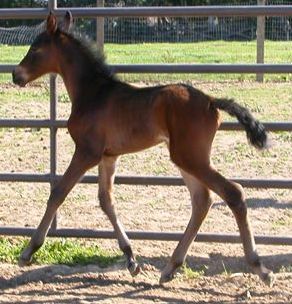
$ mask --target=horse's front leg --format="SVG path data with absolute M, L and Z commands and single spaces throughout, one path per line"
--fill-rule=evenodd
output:
M 63 202 L 70 191 L 87 170 L 98 163 L 101 157 L 90 157 L 78 149 L 76 149 L 70 164 L 63 177 L 52 190 L 49 198 L 47 203 L 47 207 L 44 215 L 38 227 L 32 237 L 28 246 L 22 253 L 19 260 L 19 265 L 22 266 L 30 264 L 32 259 L 32 255 L 41 247 L 44 242 L 46 236 L 52 221 L 55 215 L 58 208 Z
M 103 157 L 100 163 L 99 168 L 99 188 L 98 195 L 100 202 L 101 208 L 108 217 L 113 227 L 118 240 L 119 246 L 123 253 L 124 253 L 127 260 L 127 267 L 132 276 L 138 275 L 140 268 L 134 257 L 129 240 L 122 225 L 118 219 L 115 212 L 113 204 L 112 193 L 113 181 L 114 183 L 115 166 L 117 158 L 115 157 Z

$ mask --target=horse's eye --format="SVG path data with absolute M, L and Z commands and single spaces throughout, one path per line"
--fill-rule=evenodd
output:
M 38 50 L 38 48 L 36 47 L 31 47 L 31 52 L 37 52 Z

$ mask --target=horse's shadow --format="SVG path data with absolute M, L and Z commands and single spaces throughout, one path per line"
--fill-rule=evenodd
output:
M 252 198 L 247 198 L 246 201 L 248 208 L 254 209 L 261 208 L 265 208 L 284 209 L 292 209 L 292 201 L 286 202 L 282 202 L 275 199 L 268 198 L 264 199 Z M 214 208 L 218 207 L 223 204 L 225 203 L 223 202 L 217 202 L 213 204 L 212 208 Z
M 12 278 L 6 279 L 0 277 L 0 291 L 15 286 L 27 284 L 40 281 L 45 282 L 59 283 L 80 280 L 76 274 L 82 274 L 90 272 L 101 273 L 109 273 L 113 271 L 118 271 L 124 269 L 126 264 L 121 260 L 113 266 L 108 268 L 102 268 L 96 265 L 75 266 L 61 265 L 55 265 L 45 266 L 30 270 L 29 267 L 20 274 Z M 245 262 L 244 257 L 236 257 L 226 256 L 215 253 L 217 254 L 212 254 L 208 257 L 204 257 L 188 256 L 186 260 L 187 263 L 190 268 L 195 271 L 204 271 L 204 276 L 212 276 L 224 273 L 250 272 L 250 271 Z M 292 261 L 292 253 L 290 254 L 282 254 L 262 256 L 264 263 L 270 267 L 276 273 L 286 270 L 291 271 Z M 167 257 L 152 257 L 138 256 L 137 258 L 141 265 L 151 265 L 153 269 L 161 271 L 169 260 Z M 103 286 L 110 285 L 112 280 L 105 279 L 107 280 L 93 278 L 87 277 L 85 283 Z M 150 286 L 150 285 L 140 283 L 146 288 Z
M 156 283 L 150 283 L 143 279 L 133 280 L 129 274 L 116 277 L 112 277 L 108 272 L 121 270 L 125 268 L 123 261 L 120 261 L 110 268 L 103 269 L 96 265 L 90 265 L 78 267 L 72 267 L 65 265 L 58 265 L 46 266 L 31 270 L 25 270 L 20 274 L 10 279 L 0 278 L 0 293 L 5 294 L 5 289 L 38 282 L 53 284 L 57 287 L 64 285 L 65 287 L 52 289 L 32 288 L 18 291 L 20 295 L 31 298 L 33 298 L 35 293 L 46 298 L 46 301 L 38 300 L 37 303 L 54 303 L 54 300 L 48 300 L 52 297 L 59 298 L 58 303 L 68 304 L 69 303 L 79 303 L 80 293 L 86 293 L 86 301 L 95 303 L 99 301 L 109 300 L 113 301 L 128 300 L 135 301 L 146 300 L 157 301 L 169 303 L 193 303 L 193 300 L 185 300 L 182 296 L 185 292 L 194 293 L 203 293 L 208 294 L 211 298 L 208 303 L 213 304 L 217 304 L 222 303 L 215 298 L 223 295 L 222 292 L 212 288 L 198 284 L 194 286 L 187 286 L 175 287 L 177 291 L 177 296 L 171 296 L 174 286 L 161 286 Z M 187 257 L 187 264 L 194 270 L 201 270 L 204 266 L 204 276 L 211 276 L 222 273 L 227 270 L 231 273 L 244 272 L 248 270 L 245 265 L 243 258 L 233 257 L 228 257 L 221 254 L 216 254 L 209 257 Z M 280 254 L 276 255 L 263 256 L 264 262 L 277 272 L 284 268 L 291 269 L 292 259 L 292 254 Z M 161 270 L 167 262 L 169 258 L 161 257 L 157 257 L 151 258 L 139 255 L 138 259 L 141 263 L 150 264 L 157 270 Z M 123 287 L 112 293 L 106 294 L 97 292 L 97 288 L 106 288 L 117 284 Z M 64 292 L 70 295 L 70 299 L 64 299 L 62 296 Z M 94 273 L 94 275 L 84 276 L 87 272 Z M 34 300 L 25 303 L 36 303 Z M 198 301 L 197 303 L 206 303 Z M 230 296 L 227 291 L 226 295 Z
M 224 273 L 228 274 L 244 272 L 249 272 L 251 271 L 246 262 L 244 257 L 238 257 L 226 256 L 220 253 L 212 254 L 212 253 L 205 257 L 188 256 L 186 259 L 186 263 L 191 270 L 201 272 L 206 276 L 212 276 Z M 278 273 L 283 271 L 288 272 L 292 272 L 292 253 L 284 253 L 286 254 L 267 255 L 265 256 L 261 255 L 262 260 L 267 267 L 273 270 L 273 272 Z M 140 260 L 142 264 L 145 263 L 152 265 L 157 268 L 161 271 L 169 260 L 169 258 L 163 257 L 147 257 L 139 256 L 137 260 Z

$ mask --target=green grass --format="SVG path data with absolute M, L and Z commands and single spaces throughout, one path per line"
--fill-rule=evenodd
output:
M 171 63 L 175 64 L 184 63 L 217 63 L 221 64 L 228 63 L 256 63 L 256 41 L 243 42 L 209 41 L 207 42 L 185 43 L 154 43 L 132 44 L 105 44 L 105 53 L 109 64 L 155 64 Z M 121 76 L 128 81 L 176 81 L 199 80 L 226 80 L 230 79 L 234 80 L 255 79 L 255 75 L 247 74 L 148 74 L 129 74 Z M 265 41 L 265 63 L 292 63 L 292 55 L 291 51 L 292 45 L 292 41 Z M 28 50 L 28 46 L 8 46 L 2 45 L 0 48 L 0 63 L 18 63 L 23 57 Z M 291 80 L 291 75 L 284 74 L 272 75 L 266 75 L 265 79 L 270 80 L 284 81 Z M 11 77 L 1 75 L 0 80 L 7 81 Z
M 282 266 L 281 267 L 279 272 L 282 273 L 288 272 L 292 273 L 292 262 L 290 265 Z
M 228 269 L 225 265 L 222 259 L 221 261 L 223 268 L 223 274 L 228 277 L 230 277 L 232 273 L 231 270 Z
M 3 64 L 11 64 L 18 63 L 23 57 L 26 53 L 28 49 L 28 46 L 16 46 L 0 45 L 0 55 L 1 53 L 0 59 L 0 63 Z
M 289 210 L 283 210 L 281 214 L 283 215 L 282 217 L 275 219 L 271 221 L 271 225 L 272 229 L 277 231 L 279 228 L 284 227 L 290 227 L 292 230 L 292 219 L 291 214 Z
M 256 53 L 256 41 L 242 42 L 208 41 L 209 42 L 185 43 L 155 43 L 133 44 L 105 44 L 105 51 L 109 62 L 114 63 L 255 63 Z M 292 42 L 282 42 L 266 41 L 266 47 L 269 51 L 266 55 L 266 62 L 277 63 L 283 62 L 290 63 L 292 60 L 292 56 L 290 50 Z
M 74 265 L 78 264 L 80 265 L 93 264 L 91 263 L 97 264 L 101 267 L 106 267 L 111 265 L 121 258 L 121 254 L 107 251 L 102 249 L 96 245 L 90 245 L 78 240 L 60 239 L 56 239 L 52 240 L 47 240 L 38 252 L 34 255 L 33 262 L 37 264 L 59 264 Z M 0 262 L 13 263 L 17 263 L 19 257 L 21 252 L 29 242 L 25 239 L 20 239 L 0 238 Z
M 185 263 L 184 263 L 181 270 L 183 277 L 184 278 L 190 280 L 197 279 L 205 275 L 205 270 L 195 270 L 191 268 Z

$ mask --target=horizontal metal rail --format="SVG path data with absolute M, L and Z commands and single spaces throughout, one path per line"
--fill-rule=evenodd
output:
M 248 73 L 252 74 L 257 73 L 292 73 L 292 64 L 286 63 L 288 64 L 124 64 L 108 65 L 115 73 L 201 73 L 243 73 L 247 74 Z M 0 73 L 11 73 L 16 66 L 17 65 L 4 64 L 0 66 Z
M 49 128 L 53 127 L 60 128 L 67 128 L 67 120 L 60 120 L 52 121 L 48 119 L 38 119 L 40 120 L 32 119 L 0 119 L 0 128 Z M 292 122 L 265 122 L 263 124 L 267 131 L 292 131 Z M 245 129 L 239 123 L 235 122 L 223 122 L 220 126 L 219 130 L 230 131 L 240 131 Z
M 60 128 L 66 128 L 67 126 L 67 121 L 65 120 L 59 120 L 53 121 L 49 119 L 31 119 L 33 120 L 27 119 L 0 119 L 0 127 L 5 128 L 49 128 L 53 127 Z
M 181 186 L 185 185 L 183 180 L 181 177 L 169 176 L 115 176 L 115 184 L 138 185 L 170 186 Z M 233 178 L 229 180 L 231 180 L 240 184 L 244 187 L 249 188 L 265 188 L 288 189 L 292 189 L 292 179 L 251 179 L 237 178 Z M 11 182 L 31 182 L 48 183 L 53 180 L 57 181 L 62 177 L 61 175 L 41 174 L 12 173 L 11 173 L 0 173 L 0 181 Z M 88 183 L 86 184 L 98 183 L 98 176 L 93 175 L 83 176 L 79 183 Z
M 115 239 L 116 237 L 115 233 L 110 230 L 77 229 L 69 228 L 61 228 L 49 231 L 47 236 L 54 237 L 63 237 L 92 238 Z M 126 233 L 130 239 L 141 240 L 177 241 L 179 241 L 184 233 L 180 232 L 163 232 L 141 231 L 127 231 Z M 234 243 L 241 243 L 240 235 L 228 234 L 199 233 L 194 241 L 199 242 Z M 292 245 L 292 237 L 282 236 L 270 236 L 256 235 L 255 240 L 257 244 L 282 245 Z M 0 227 L 0 235 L 7 235 L 28 236 L 32 236 L 35 231 L 35 228 L 9 227 Z
M 250 17 L 265 16 L 292 16 L 292 5 L 262 6 L 195 6 L 173 7 L 113 7 L 109 8 L 105 7 L 101 8 L 75 8 L 71 7 L 67 8 L 56 8 L 52 11 L 57 15 L 64 15 L 66 11 L 70 10 L 74 17 L 80 18 L 109 17 L 161 17 L 165 16 L 172 17 L 193 17 L 198 16 L 202 17 L 215 16 L 223 17 L 232 16 L 246 16 Z M 15 8 L 13 9 L 0 9 L 0 19 L 42 19 L 46 17 L 49 10 L 46 8 Z
M 249 73 L 292 73 L 292 64 L 153 64 L 141 65 L 137 64 L 127 65 L 123 65 L 113 65 L 111 66 L 114 72 L 119 73 L 201 73 Z

